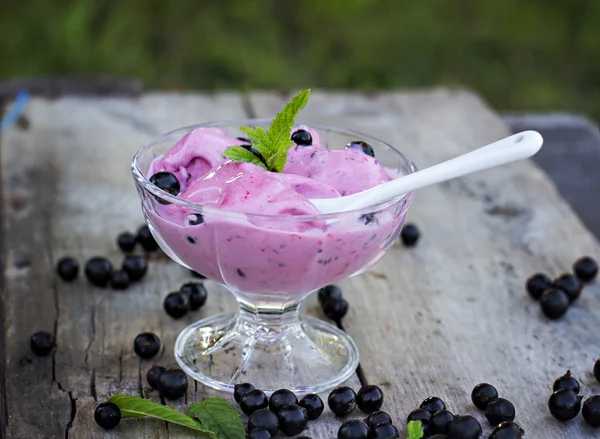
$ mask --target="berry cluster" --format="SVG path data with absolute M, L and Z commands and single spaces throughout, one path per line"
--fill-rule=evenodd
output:
M 136 236 L 126 231 L 117 236 L 117 245 L 125 254 L 120 270 L 115 270 L 110 260 L 102 256 L 95 256 L 86 261 L 84 268 L 84 273 L 89 282 L 94 285 L 103 288 L 109 285 L 116 290 L 123 290 L 128 288 L 130 283 L 140 281 L 145 275 L 148 268 L 147 256 L 132 253 L 138 244 L 148 253 L 157 251 L 159 247 L 147 225 L 143 225 L 138 230 Z M 56 267 L 57 274 L 66 282 L 72 282 L 77 278 L 79 271 L 79 262 L 72 257 L 66 256 L 59 260 Z
M 162 398 L 173 400 L 180 398 L 186 393 L 188 386 L 188 379 L 186 374 L 179 368 L 167 368 L 157 365 L 153 365 L 148 371 L 146 377 L 149 385 L 154 389 L 158 389 Z M 161 345 L 159 337 L 155 334 L 148 332 L 137 335 L 134 341 L 134 351 L 141 359 L 150 359 L 154 357 L 159 353 Z
M 593 281 L 598 273 L 598 265 L 596 261 L 590 257 L 585 257 L 578 259 L 573 265 L 573 270 L 574 274 L 569 273 L 565 273 L 552 280 L 545 273 L 536 273 L 529 278 L 526 283 L 526 290 L 535 300 L 539 300 L 542 311 L 549 319 L 557 319 L 563 316 L 571 305 L 579 298 L 584 284 Z
M 315 394 L 308 394 L 299 401 L 294 393 L 286 389 L 276 390 L 269 399 L 262 390 L 257 389 L 250 383 L 236 384 L 234 390 L 234 398 L 244 413 L 249 416 L 248 423 L 248 439 L 269 439 L 276 436 L 279 431 L 289 436 L 294 436 L 301 433 L 307 426 L 309 420 L 317 419 L 323 411 L 324 406 L 320 397 Z
M 338 439 L 394 438 L 398 437 L 398 431 L 394 425 L 391 418 L 386 412 L 380 411 L 383 404 L 384 398 L 383 392 L 378 386 L 372 385 L 363 385 L 356 394 L 351 388 L 343 386 L 332 390 L 328 398 L 328 404 L 332 412 L 337 416 L 344 416 L 348 415 L 357 407 L 363 412 L 369 414 L 363 421 L 354 419 L 346 421 L 341 425 L 338 431 Z
M 205 303 L 207 299 L 207 291 L 202 283 L 190 282 L 182 285 L 178 291 L 169 293 L 164 299 L 163 306 L 166 313 L 174 319 L 178 319 L 186 315 L 190 310 L 194 311 L 200 309 Z
M 188 388 L 188 379 L 186 374 L 179 368 L 175 367 L 171 368 L 167 368 L 157 365 L 153 365 L 148 371 L 146 376 L 148 384 L 154 389 L 158 390 L 161 397 L 170 400 L 176 400 L 184 396 Z
M 490 436 L 490 439 L 520 439 L 524 434 L 523 429 L 517 424 L 513 422 L 516 415 L 515 407 L 509 400 L 500 397 L 495 387 L 487 383 L 482 383 L 475 386 L 471 394 L 471 399 L 474 405 L 479 409 L 484 410 L 484 414 L 490 425 L 495 426 L 494 430 Z
M 179 368 L 165 368 L 154 364 L 147 372 L 147 380 L 149 385 L 154 389 L 158 389 L 161 397 L 170 400 L 175 400 L 184 396 L 188 388 L 188 379 L 186 374 Z M 106 430 L 110 430 L 118 425 L 121 419 L 121 412 L 118 406 L 111 402 L 104 402 L 97 405 L 94 416 L 97 425 Z
M 556 418 L 562 421 L 567 421 L 576 417 L 581 410 L 584 419 L 588 424 L 594 427 L 600 427 L 600 395 L 595 395 L 588 398 L 583 404 L 583 410 L 581 402 L 583 398 L 579 393 L 580 389 L 579 381 L 571 375 L 571 371 L 569 369 L 565 375 L 557 378 L 553 384 L 553 392 L 548 401 L 548 407 L 551 414 Z M 593 372 L 598 381 L 600 381 L 600 358 L 595 363 Z
M 280 431 L 289 436 L 300 434 L 307 427 L 308 421 L 314 420 L 320 417 L 324 410 L 324 403 L 317 394 L 308 394 L 298 400 L 294 393 L 286 389 L 276 390 L 269 399 L 262 390 L 257 389 L 250 383 L 235 384 L 234 397 L 243 412 L 249 416 L 248 423 L 248 439 L 268 439 L 275 436 Z M 327 402 L 330 409 L 337 417 L 344 417 L 353 412 L 356 407 L 369 415 L 364 421 L 350 420 L 343 423 L 340 427 L 338 433 L 338 439 L 394 438 L 398 436 L 398 430 L 393 426 L 390 416 L 386 413 L 378 410 L 382 407 L 384 398 L 383 393 L 379 387 L 372 385 L 361 386 L 357 393 L 351 388 L 344 386 L 333 389 L 328 396 Z M 303 435 L 302 439 L 309 439 Z
M 421 403 L 420 407 L 410 413 L 407 419 L 408 422 L 415 421 L 420 421 L 424 431 L 424 436 L 433 439 L 459 438 L 464 439 L 479 439 L 482 434 L 482 428 L 480 424 L 474 417 L 467 415 L 455 415 L 446 409 L 446 404 L 440 398 L 433 396 L 426 399 Z M 474 387 L 471 396 L 471 400 L 477 408 L 484 410 L 484 414 L 491 425 L 495 427 L 488 439 L 521 439 L 524 433 L 518 424 L 514 423 L 515 411 L 513 404 L 504 398 L 499 398 L 497 390 L 491 385 L 486 383 L 481 383 Z

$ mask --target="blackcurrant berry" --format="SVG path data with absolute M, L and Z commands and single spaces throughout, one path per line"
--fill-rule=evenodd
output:
M 364 421 L 367 425 L 368 427 L 372 427 L 378 424 L 383 423 L 392 423 L 392 420 L 390 416 L 385 412 L 381 411 L 377 411 L 370 414 L 367 417 Z
M 298 405 L 306 410 L 307 414 L 309 420 L 314 420 L 320 417 L 324 409 L 324 404 L 322 400 L 318 395 L 314 394 L 307 394 L 299 401 Z
M 359 420 L 350 420 L 343 423 L 338 430 L 337 439 L 368 439 L 368 429 L 366 425 Z
M 555 288 L 550 288 L 543 293 L 540 299 L 541 308 L 544 314 L 549 318 L 554 320 L 563 316 L 568 310 L 570 303 L 569 299 L 566 293 L 559 289 Z
M 153 365 L 148 371 L 146 376 L 148 384 L 154 389 L 158 389 L 158 381 L 160 377 L 160 376 L 165 370 L 165 368 L 161 366 L 157 365 Z
M 489 438 L 490 439 L 519 439 L 523 438 L 524 430 L 517 424 L 511 421 L 507 421 L 502 423 L 495 427 Z
M 414 247 L 417 243 L 420 237 L 420 231 L 416 225 L 412 224 L 406 224 L 402 229 L 400 236 L 403 243 L 406 247 Z
M 260 408 L 262 409 L 257 409 L 252 412 L 248 420 L 248 430 L 251 431 L 258 428 L 266 428 L 273 438 L 279 432 L 280 426 L 278 418 L 274 413 L 269 410 L 265 408 Z
M 239 405 L 241 397 L 246 393 L 250 391 L 255 389 L 255 388 L 252 384 L 248 383 L 239 383 L 241 384 L 236 384 L 234 387 L 234 398 L 235 400 Z
M 53 335 L 46 331 L 40 331 L 35 333 L 31 337 L 30 342 L 30 346 L 35 355 L 40 356 L 45 356 L 49 355 L 52 350 L 54 346 L 54 339 Z
M 70 282 L 76 279 L 79 271 L 79 263 L 74 258 L 70 257 L 63 257 L 58 261 L 56 269 L 59 276 L 66 282 Z
M 144 359 L 148 359 L 152 358 L 157 355 L 160 349 L 160 341 L 159 337 L 155 334 L 147 332 L 148 333 L 142 333 L 137 335 L 134 341 L 134 351 L 140 358 Z
M 452 438 L 471 439 L 479 439 L 482 434 L 482 430 L 481 426 L 477 420 L 471 416 L 455 416 L 454 420 L 450 424 L 448 428 L 448 436 Z
M 384 396 L 382 390 L 378 386 L 372 385 L 367 385 L 361 387 L 357 393 L 356 398 L 356 402 L 359 409 L 365 413 L 372 413 L 379 410 L 383 404 Z
M 158 388 L 160 395 L 166 399 L 175 400 L 184 396 L 188 387 L 188 379 L 186 374 L 179 368 L 168 368 L 159 376 L 158 383 Z
M 282 407 L 278 412 L 277 417 L 278 417 L 280 430 L 285 434 L 289 436 L 294 436 L 302 432 L 306 428 L 308 421 L 307 415 L 304 409 L 297 405 L 293 404 Z
M 553 286 L 561 290 L 566 294 L 569 299 L 570 304 L 571 303 L 578 299 L 581 293 L 582 286 L 578 279 L 573 275 L 569 273 L 565 273 L 560 276 L 553 281 Z
M 288 389 L 279 389 L 272 393 L 269 399 L 269 409 L 276 414 L 280 411 L 279 410 L 285 406 L 298 404 L 298 401 L 296 395 Z
M 331 391 L 328 397 L 328 405 L 331 411 L 337 416 L 344 416 L 352 412 L 356 406 L 356 394 L 351 388 L 344 386 L 340 386 Z
M 105 402 L 98 405 L 95 410 L 94 415 L 95 422 L 102 428 L 106 430 L 112 429 L 118 425 L 121 419 L 121 412 L 119 408 L 116 404 L 109 402 Z
M 498 393 L 496 389 L 492 385 L 485 383 L 480 383 L 474 387 L 471 396 L 472 401 L 477 408 L 484 410 L 487 406 L 490 401 L 498 397 Z
M 586 283 L 590 282 L 595 279 L 599 271 L 597 262 L 589 256 L 586 256 L 579 259 L 575 262 L 573 266 L 573 270 L 577 277 L 580 281 Z
M 496 398 L 489 402 L 484 412 L 485 417 L 486 417 L 491 425 L 497 425 L 503 422 L 509 421 L 513 421 L 515 417 L 515 409 L 513 404 L 509 401 L 503 398 Z
M 578 380 L 573 377 L 570 370 L 566 370 L 568 371 L 562 376 L 556 379 L 553 384 L 553 391 L 561 390 L 562 389 L 566 389 L 571 390 L 576 393 L 579 393 L 580 387 Z
M 446 434 L 448 430 L 449 424 L 454 420 L 454 415 L 450 412 L 444 409 L 445 410 L 440 410 L 432 414 L 429 424 L 429 428 L 428 430 L 429 434 Z
M 562 389 L 553 393 L 548 402 L 549 412 L 556 418 L 563 421 L 569 420 L 577 416 L 581 408 L 581 403 L 582 397 L 571 390 L 566 389 Z
M 428 397 L 421 403 L 420 408 L 424 409 L 428 411 L 433 414 L 434 413 L 440 410 L 445 410 L 446 408 L 444 401 L 437 397 Z
M 583 404 L 582 413 L 583 417 L 588 424 L 594 427 L 600 427 L 600 395 L 590 396 Z
M 132 233 L 126 232 L 122 232 L 124 233 L 119 234 L 117 238 L 117 245 L 123 252 L 127 253 L 131 252 L 135 249 L 136 241 L 136 237 Z
M 268 399 L 266 395 L 260 389 L 254 389 L 249 391 L 242 395 L 239 402 L 241 410 L 247 415 L 249 416 L 253 413 L 258 410 L 264 409 L 268 407 Z
M 546 275 L 542 273 L 536 273 L 529 278 L 526 283 L 526 289 L 531 296 L 537 301 L 545 291 L 552 286 L 552 280 Z

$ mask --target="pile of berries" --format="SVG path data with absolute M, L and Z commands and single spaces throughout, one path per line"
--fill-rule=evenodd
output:
M 126 232 L 120 234 L 117 238 L 117 244 L 125 255 L 120 269 L 115 270 L 110 260 L 102 256 L 95 256 L 86 261 L 84 268 L 84 273 L 89 282 L 94 285 L 103 288 L 110 285 L 112 289 L 119 290 L 127 289 L 131 283 L 141 280 L 146 274 L 148 267 L 147 256 L 133 253 L 138 244 L 148 253 L 155 252 L 160 248 L 147 225 L 143 225 L 138 230 L 136 235 Z M 79 263 L 75 258 L 67 256 L 59 260 L 56 267 L 57 274 L 66 282 L 72 282 L 77 278 L 79 271 Z
M 479 422 L 474 417 L 467 415 L 455 415 L 446 409 L 446 404 L 440 398 L 433 396 L 424 400 L 418 408 L 409 414 L 407 421 L 420 421 L 424 431 L 424 437 L 431 439 L 445 439 L 449 438 L 472 439 L 479 439 L 482 434 L 482 428 Z M 503 398 L 499 398 L 497 390 L 489 384 L 481 383 L 474 387 L 471 396 L 471 400 L 477 408 L 484 410 L 484 414 L 491 425 L 495 427 L 488 439 L 521 439 L 524 433 L 520 426 L 513 422 L 515 417 L 515 408 L 511 402 Z
M 328 285 L 318 290 L 318 300 L 325 315 L 332 320 L 338 322 L 347 314 L 349 306 L 347 301 L 343 298 L 341 289 L 335 285 Z
M 187 376 L 180 368 L 165 368 L 154 364 L 149 370 L 147 374 L 147 380 L 150 386 L 154 389 L 158 389 L 161 397 L 170 400 L 175 400 L 184 396 L 188 387 L 188 381 Z M 97 424 L 102 428 L 106 430 L 110 430 L 118 425 L 121 419 L 121 412 L 118 406 L 111 402 L 102 402 L 96 408 L 94 414 L 94 418 Z
M 307 394 L 299 400 L 294 393 L 286 389 L 276 390 L 269 399 L 261 390 L 257 389 L 249 382 L 235 385 L 234 397 L 243 412 L 249 416 L 248 423 L 248 439 L 269 439 L 276 436 L 280 431 L 289 436 L 298 435 L 306 429 L 309 421 L 317 419 L 324 412 L 324 403 L 317 394 Z M 379 410 L 382 406 L 384 398 L 383 393 L 378 386 L 368 385 L 361 387 L 358 393 L 346 386 L 337 387 L 330 392 L 327 402 L 330 409 L 337 417 L 345 417 L 354 411 L 356 407 L 369 415 L 364 421 L 356 420 L 350 420 L 343 423 L 338 430 L 338 439 L 398 438 L 398 432 L 388 414 Z M 304 435 L 301 439 L 309 439 Z
M 324 403 L 317 394 L 309 394 L 298 400 L 294 393 L 286 389 L 276 390 L 269 399 L 262 390 L 257 389 L 250 383 L 235 384 L 234 395 L 235 401 L 239 404 L 242 411 L 249 416 L 247 427 L 248 431 L 248 439 L 269 439 L 276 436 L 280 431 L 289 436 L 299 435 L 308 426 L 308 421 L 317 419 L 324 410 Z
M 533 299 L 539 300 L 542 311 L 549 319 L 557 319 L 563 316 L 569 308 L 579 297 L 583 288 L 583 284 L 591 282 L 595 279 L 598 273 L 598 265 L 596 261 L 590 257 L 586 256 L 577 260 L 573 265 L 573 270 L 574 274 L 569 273 L 565 273 L 552 280 L 545 273 L 536 273 L 529 278 L 526 283 L 526 289 Z
M 548 407 L 551 414 L 556 418 L 562 421 L 567 421 L 576 417 L 581 410 L 584 420 L 591 426 L 596 427 L 600 427 L 600 395 L 595 395 L 588 398 L 583 404 L 582 410 L 582 402 L 583 397 L 579 395 L 580 389 L 580 385 L 577 379 L 572 376 L 569 369 L 566 374 L 556 379 L 553 384 L 553 392 L 548 401 Z M 598 381 L 600 381 L 600 359 L 598 359 L 594 366 L 594 374 Z
M 204 305 L 207 299 L 207 291 L 205 287 L 202 283 L 190 282 L 182 285 L 178 291 L 169 293 L 164 299 L 163 306 L 166 313 L 174 319 L 178 319 L 183 317 L 191 310 L 193 311 L 198 310 Z
M 188 379 L 186 374 L 179 368 L 167 368 L 157 365 L 153 365 L 148 371 L 146 377 L 149 385 L 154 389 L 158 389 L 162 398 L 171 400 L 175 400 L 185 395 L 188 387 Z M 134 341 L 134 351 L 141 359 L 150 359 L 154 357 L 159 353 L 161 345 L 159 337 L 155 333 L 146 332 L 137 335 Z

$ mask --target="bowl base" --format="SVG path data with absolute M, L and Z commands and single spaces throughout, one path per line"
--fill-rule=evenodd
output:
M 358 353 L 355 343 L 347 334 L 327 322 L 308 316 L 282 326 L 275 327 L 247 321 L 235 314 L 227 314 L 201 320 L 189 326 L 180 333 L 175 344 L 175 358 L 182 369 L 198 382 L 221 391 L 233 392 L 236 383 L 248 382 L 268 394 L 278 389 L 288 389 L 300 395 L 325 391 L 337 386 L 347 380 L 355 371 L 358 364 Z

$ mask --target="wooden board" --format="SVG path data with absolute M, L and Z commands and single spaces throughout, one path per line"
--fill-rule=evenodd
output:
M 234 309 L 233 299 L 223 288 L 209 281 L 209 304 L 198 313 L 174 322 L 161 310 L 162 297 L 189 278 L 186 270 L 167 260 L 153 261 L 147 280 L 123 293 L 89 287 L 82 278 L 71 285 L 55 280 L 54 262 L 66 253 L 83 260 L 96 254 L 106 254 L 118 265 L 121 256 L 113 240 L 119 231 L 134 229 L 143 221 L 128 166 L 135 150 L 156 135 L 174 128 L 208 120 L 273 115 L 287 96 L 256 92 L 245 99 L 235 94 L 149 94 L 138 99 L 65 98 L 53 101 L 34 99 L 26 110 L 31 126 L 26 130 L 15 127 L 1 136 L 3 200 L 3 287 L 7 424 L 5 437 L 136 438 L 194 437 L 183 429 L 148 420 L 126 422 L 108 434 L 95 426 L 92 415 L 95 403 L 118 391 L 158 398 L 146 385 L 144 374 L 151 364 L 173 362 L 172 349 L 176 333 L 196 319 Z M 475 415 L 489 429 L 469 400 L 470 389 L 481 380 L 491 382 L 514 403 L 528 438 L 579 438 L 594 434 L 580 419 L 564 425 L 552 419 L 545 408 L 553 379 L 570 367 L 581 378 L 585 395 L 600 391 L 590 373 L 594 358 L 600 355 L 600 342 L 592 329 L 600 316 L 598 286 L 587 288 L 581 300 L 561 322 L 547 322 L 522 290 L 525 278 L 535 270 L 557 274 L 568 269 L 575 258 L 586 253 L 600 257 L 600 247 L 557 193 L 545 175 L 529 161 L 419 191 L 409 216 L 424 231 L 421 243 L 410 251 L 397 244 L 377 267 L 342 284 L 352 307 L 345 324 L 357 342 L 368 381 L 383 386 L 387 397 L 385 408 L 403 428 L 405 416 L 427 396 L 437 394 L 456 412 Z M 372 95 L 336 93 L 314 93 L 302 119 L 361 130 L 399 146 L 423 168 L 503 136 L 508 132 L 500 120 L 471 93 L 441 91 Z M 141 362 L 132 351 L 133 337 L 146 329 L 158 333 L 164 345 L 159 360 Z M 56 331 L 58 346 L 52 357 L 36 358 L 27 347 L 30 334 L 41 329 Z M 314 423 L 307 433 L 316 439 L 333 437 L 340 424 L 329 415 Z M 191 401 L 215 394 L 202 386 L 191 386 L 185 401 L 169 404 L 179 409 Z M 313 301 L 305 310 L 322 316 Z

